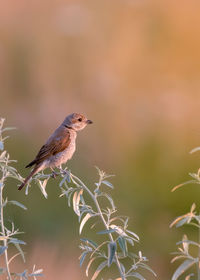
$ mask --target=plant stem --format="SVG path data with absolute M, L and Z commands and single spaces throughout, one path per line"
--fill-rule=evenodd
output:
M 97 198 L 79 178 L 72 174 L 71 173 L 71 177 L 75 179 L 90 196 L 92 199 L 97 209 L 97 211 L 103 223 L 106 230 L 109 230 L 109 226 L 107 224 L 102 212 L 99 204 Z M 115 254 L 116 264 L 120 274 L 122 280 L 125 280 L 125 277 L 122 271 L 120 263 L 116 251 Z M 111 242 L 115 241 L 111 233 L 109 233 L 109 237 Z M 199 278 L 198 280 L 200 280 Z
M 5 232 L 4 220 L 3 205 L 3 191 L 4 185 L 0 186 L 0 216 L 1 230 L 4 237 L 5 237 L 6 233 Z M 6 266 L 7 274 L 7 278 L 8 280 L 12 280 L 9 267 L 8 255 L 7 248 L 4 252 L 4 257 Z M 8 244 L 7 243 L 7 239 L 5 239 L 4 238 L 3 243 L 6 248 Z M 3 185 L 4 178 L 3 176 L 1 182 Z

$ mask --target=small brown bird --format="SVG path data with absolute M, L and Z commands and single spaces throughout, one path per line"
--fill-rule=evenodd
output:
M 82 115 L 77 113 L 73 113 L 66 117 L 62 124 L 60 125 L 48 139 L 46 143 L 40 149 L 34 160 L 27 165 L 26 168 L 33 166 L 35 166 L 31 172 L 24 181 L 19 187 L 18 190 L 21 190 L 27 183 L 33 175 L 47 168 L 51 168 L 52 170 L 56 167 L 61 167 L 62 164 L 67 162 L 73 155 L 75 151 L 76 145 L 75 147 L 75 142 L 77 134 L 77 131 L 84 129 L 87 124 L 92 124 L 92 121 L 87 119 L 86 117 Z

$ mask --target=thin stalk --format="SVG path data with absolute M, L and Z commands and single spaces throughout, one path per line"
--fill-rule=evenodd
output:
M 3 190 L 4 186 L 1 186 L 0 189 L 0 216 L 1 230 L 4 237 L 6 235 L 5 230 L 4 221 L 3 204 Z M 8 255 L 7 248 L 4 252 L 4 257 L 6 266 L 7 274 L 7 278 L 8 280 L 12 280 L 9 267 Z M 8 247 L 7 241 L 5 238 L 3 241 L 4 246 L 7 247 Z M 4 181 L 3 179 L 2 177 L 2 181 Z
M 88 194 L 89 194 L 93 201 L 97 209 L 97 211 L 99 215 L 106 230 L 109 230 L 109 228 L 104 217 L 99 204 L 97 198 L 79 178 L 74 175 L 71 174 L 71 175 L 74 179 L 78 181 L 78 182 Z M 125 280 L 125 277 L 122 271 L 118 257 L 116 251 L 115 254 L 116 264 L 120 274 L 122 280 Z M 111 233 L 109 233 L 109 237 L 111 242 L 115 241 Z M 198 280 L 200 280 L 199 278 Z

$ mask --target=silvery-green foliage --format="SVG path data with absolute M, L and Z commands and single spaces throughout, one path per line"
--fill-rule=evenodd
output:
M 16 161 L 10 159 L 10 157 L 8 153 L 5 149 L 4 143 L 8 136 L 4 136 L 5 132 L 14 128 L 10 127 L 4 127 L 4 123 L 5 119 L 0 118 L 0 258 L 1 262 L 0 273 L 0 279 L 4 275 L 4 279 L 13 280 L 18 279 L 22 280 L 31 279 L 37 279 L 37 277 L 42 275 L 42 270 L 36 270 L 34 265 L 33 270 L 30 274 L 26 269 L 23 273 L 18 273 L 11 271 L 10 266 L 11 262 L 19 255 L 25 263 L 24 251 L 23 253 L 22 246 L 26 244 L 26 243 L 18 237 L 22 232 L 19 231 L 12 222 L 8 223 L 5 223 L 5 218 L 6 206 L 10 205 L 21 208 L 23 210 L 28 210 L 25 206 L 18 201 L 10 200 L 4 197 L 4 191 L 6 186 L 6 182 L 7 178 L 12 178 L 22 183 L 23 179 L 17 171 L 11 164 Z M 17 251 L 16 254 L 10 256 L 8 251 L 11 246 L 15 246 Z M 3 258 L 4 260 L 4 266 L 3 263 Z
M 94 280 L 98 277 L 102 270 L 109 269 L 112 265 L 116 265 L 119 274 L 113 279 L 120 279 L 124 280 L 128 278 L 144 280 L 143 270 L 147 270 L 156 276 L 152 269 L 147 264 L 147 258 L 143 256 L 141 252 L 133 252 L 135 243 L 139 243 L 139 236 L 134 232 L 128 229 L 128 217 L 118 216 L 116 207 L 112 198 L 106 191 L 114 188 L 111 182 L 108 179 L 113 175 L 109 175 L 97 168 L 99 176 L 98 182 L 94 184 L 93 188 L 88 188 L 80 179 L 65 168 L 66 169 L 60 169 L 58 173 L 57 173 L 61 178 L 59 185 L 61 192 L 61 197 L 66 197 L 68 205 L 73 207 L 74 212 L 78 216 L 79 226 L 79 234 L 81 234 L 90 219 L 93 223 L 91 228 L 94 229 L 96 224 L 101 225 L 102 230 L 95 232 L 99 235 L 101 235 L 104 240 L 100 243 L 85 237 L 80 239 L 81 243 L 79 247 L 82 251 L 80 258 L 80 267 L 86 262 L 86 276 L 93 272 L 91 279 Z M 52 174 L 39 173 L 32 180 L 36 181 L 41 190 L 43 195 L 47 198 L 46 185 Z M 126 267 L 124 263 L 129 258 L 130 267 Z M 30 182 L 26 190 L 27 194 L 30 186 Z
M 196 279 L 200 280 L 200 212 L 197 212 L 195 203 L 193 203 L 191 207 L 189 212 L 176 218 L 171 224 L 170 227 L 176 226 L 177 228 L 182 226 L 189 225 L 193 227 L 196 232 L 197 230 L 198 239 L 197 241 L 189 240 L 186 234 L 184 234 L 182 240 L 177 243 L 178 247 L 178 251 L 174 253 L 175 257 L 173 258 L 171 262 L 178 260 L 182 261 L 173 274 L 172 280 L 180 279 L 181 276 L 185 275 L 185 280 L 189 280 Z M 186 185 L 191 184 L 200 184 L 200 168 L 197 173 L 189 173 L 192 179 L 178 185 L 171 190 L 174 191 Z M 200 150 L 199 147 L 192 150 L 191 153 L 195 152 Z

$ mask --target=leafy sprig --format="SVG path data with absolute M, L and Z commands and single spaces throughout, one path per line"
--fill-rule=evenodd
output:
M 128 219 L 129 218 L 117 215 L 117 210 L 113 200 L 110 194 L 106 192 L 106 189 L 114 189 L 114 187 L 108 179 L 114 175 L 109 175 L 97 168 L 99 177 L 98 182 L 94 183 L 94 188 L 88 188 L 78 177 L 73 174 L 66 168 L 60 170 L 55 174 L 61 177 L 59 185 L 61 192 L 60 197 L 66 197 L 69 206 L 72 205 L 74 212 L 78 217 L 79 225 L 79 234 L 81 235 L 85 226 L 89 220 L 93 221 L 91 228 L 94 229 L 97 223 L 101 224 L 102 230 L 95 232 L 103 237 L 103 241 L 99 243 L 88 238 L 81 238 L 81 243 L 79 247 L 82 251 L 80 258 L 80 267 L 87 260 L 86 270 L 85 272 L 88 277 L 92 266 L 96 263 L 96 268 L 93 273 L 92 280 L 95 280 L 104 269 L 109 269 L 113 264 L 117 267 L 119 276 L 114 278 L 124 280 L 128 278 L 146 280 L 142 274 L 142 269 L 149 270 L 155 277 L 156 275 L 153 271 L 147 264 L 147 258 L 143 256 L 140 251 L 137 253 L 133 252 L 135 244 L 139 242 L 139 236 L 134 232 L 128 229 Z M 33 179 L 41 189 L 43 195 L 47 198 L 46 184 L 53 174 L 38 173 Z M 131 264 L 129 268 L 124 264 L 127 259 L 128 259 Z M 30 182 L 26 190 L 26 194 L 30 186 Z
M 191 207 L 189 212 L 176 218 L 171 224 L 170 227 L 176 226 L 177 228 L 182 226 L 189 225 L 193 227 L 197 232 L 198 237 L 198 241 L 189 240 L 186 234 L 184 234 L 182 240 L 176 243 L 179 247 L 178 246 L 178 250 L 179 251 L 172 253 L 176 255 L 171 262 L 177 261 L 178 260 L 182 260 L 181 264 L 178 267 L 175 271 L 172 276 L 172 280 L 177 280 L 182 275 L 186 274 L 185 280 L 195 279 L 196 276 L 198 280 L 200 280 L 200 213 L 197 212 L 195 203 L 193 203 Z M 200 184 L 200 169 L 195 173 L 188 173 L 192 179 L 178 185 L 171 190 L 174 191 L 186 185 L 193 184 Z M 189 153 L 193 153 L 200 150 L 200 147 L 194 149 Z M 195 247 L 197 250 L 191 250 L 191 247 Z M 188 274 L 189 269 L 194 272 Z
M 22 240 L 18 238 L 18 235 L 23 233 L 16 229 L 14 224 L 12 221 L 7 227 L 5 224 L 5 215 L 6 208 L 9 204 L 19 207 L 24 210 L 27 210 L 26 206 L 17 201 L 11 200 L 4 198 L 4 192 L 6 185 L 7 178 L 11 178 L 23 182 L 23 178 L 11 164 L 16 160 L 11 160 L 9 155 L 5 148 L 4 142 L 9 136 L 3 136 L 4 132 L 15 129 L 11 127 L 4 127 L 4 123 L 5 119 L 0 118 L 0 258 L 4 258 L 5 267 L 3 264 L 0 268 L 0 275 L 5 275 L 6 279 L 10 280 L 14 279 L 18 279 L 23 280 L 32 279 L 36 280 L 38 276 L 42 276 L 42 269 L 36 270 L 34 265 L 33 270 L 30 274 L 27 270 L 26 270 L 21 273 L 13 272 L 11 271 L 10 266 L 11 262 L 18 256 L 20 255 L 25 263 L 25 258 L 24 253 L 21 246 L 27 244 Z M 11 245 L 15 246 L 18 252 L 10 257 L 8 251 Z

